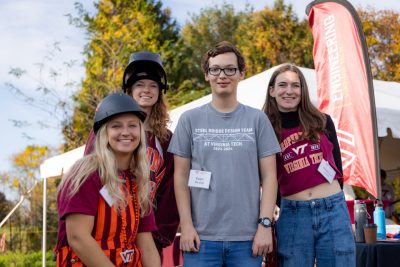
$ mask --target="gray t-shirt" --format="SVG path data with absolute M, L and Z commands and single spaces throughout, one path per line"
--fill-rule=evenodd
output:
M 253 239 L 258 225 L 260 198 L 260 181 L 258 159 L 277 153 L 281 150 L 270 122 L 266 115 L 259 110 L 240 104 L 233 112 L 227 113 L 217 112 L 210 103 L 188 111 L 181 115 L 170 144 L 168 151 L 176 155 L 191 159 L 191 170 L 202 170 L 211 172 L 210 189 L 190 188 L 191 200 L 191 207 L 193 223 L 201 239 L 213 241 L 247 241 Z

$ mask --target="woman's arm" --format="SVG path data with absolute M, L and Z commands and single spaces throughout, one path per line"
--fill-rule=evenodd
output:
M 343 174 L 343 172 L 341 154 L 340 148 L 334 124 L 332 119 L 329 115 L 325 115 L 327 116 L 326 128 L 325 133 L 329 140 L 333 145 L 333 149 L 332 153 L 334 158 L 335 164 L 340 173 Z M 343 190 L 343 179 L 339 179 L 338 181 L 340 185 L 340 186 Z
M 332 152 L 334 157 L 335 164 L 338 170 L 342 173 L 343 173 L 341 155 L 340 148 L 334 124 L 330 116 L 327 116 L 326 129 L 326 134 L 329 140 L 330 140 L 334 147 Z
M 103 252 L 98 244 L 95 240 L 91 235 L 92 230 L 94 226 L 94 216 L 87 215 L 76 213 L 74 213 L 66 216 L 66 232 L 69 245 L 86 266 L 107 267 L 114 266 L 108 258 Z
M 137 234 L 136 243 L 139 249 L 141 250 L 142 254 L 142 266 L 145 267 L 160 267 L 161 263 L 160 256 L 156 248 L 151 232 L 142 232 Z

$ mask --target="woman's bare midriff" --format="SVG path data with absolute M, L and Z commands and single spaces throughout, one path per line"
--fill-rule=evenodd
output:
M 340 184 L 337 180 L 333 180 L 331 184 L 327 182 L 302 191 L 292 195 L 286 196 L 284 197 L 285 199 L 301 201 L 305 201 L 318 198 L 324 198 L 335 194 L 340 192 L 341 190 Z

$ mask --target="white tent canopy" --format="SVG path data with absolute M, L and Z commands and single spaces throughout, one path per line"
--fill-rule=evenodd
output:
M 381 160 L 383 169 L 400 169 L 400 83 L 380 81 L 374 80 L 375 101 L 377 114 L 378 134 L 379 137 L 386 137 L 381 140 Z M 264 103 L 266 95 L 267 83 L 276 67 L 270 69 L 239 82 L 238 93 L 238 100 L 242 103 L 257 108 L 261 109 Z M 83 156 L 84 146 L 46 160 L 40 167 L 41 177 L 44 178 L 58 176 L 67 171 L 77 159 Z M 174 130 L 181 114 L 185 111 L 202 105 L 211 101 L 211 95 L 208 95 L 179 107 L 170 112 L 171 121 L 170 130 Z M 313 103 L 317 104 L 316 81 L 316 77 L 314 69 L 300 68 L 306 78 Z M 391 129 L 392 137 L 388 132 L 389 127 Z
M 82 146 L 75 149 L 71 150 L 67 152 L 50 158 L 45 161 L 40 166 L 40 175 L 42 179 L 53 177 L 57 177 L 68 171 L 72 166 L 75 162 L 77 160 L 83 156 L 84 148 L 86 146 Z

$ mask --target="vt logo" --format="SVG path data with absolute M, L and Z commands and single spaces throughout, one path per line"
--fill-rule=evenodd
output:
M 130 250 L 126 250 L 120 253 L 121 256 L 124 263 L 128 263 L 132 261 L 132 258 L 134 254 L 134 250 L 132 249 L 128 249 Z
M 307 145 L 308 144 L 304 144 L 295 148 L 292 148 L 292 149 L 297 155 L 305 153 L 304 152 L 305 148 Z

